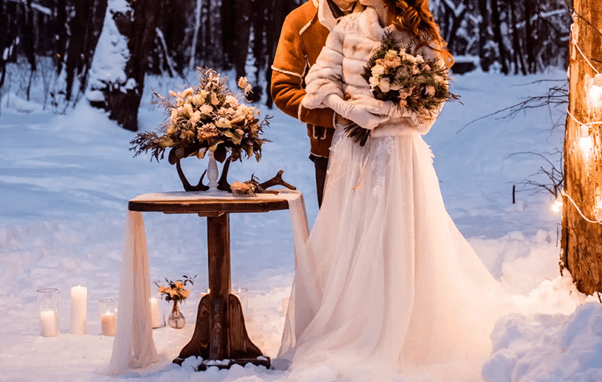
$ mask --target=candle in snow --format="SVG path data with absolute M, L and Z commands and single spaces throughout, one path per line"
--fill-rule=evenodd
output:
M 42 329 L 42 336 L 47 337 L 57 336 L 57 326 L 55 312 L 54 310 L 44 310 L 40 312 L 40 316 Z
M 101 321 L 102 335 L 109 336 L 115 336 L 116 322 L 115 314 L 114 313 L 106 312 L 106 313 L 101 315 Z
M 71 287 L 71 333 L 77 335 L 84 335 L 86 332 L 87 294 L 87 288 L 81 286 Z
M 162 322 L 161 315 L 159 307 L 159 302 L 157 298 L 152 297 L 151 300 L 151 314 L 152 328 L 157 328 L 162 326 Z

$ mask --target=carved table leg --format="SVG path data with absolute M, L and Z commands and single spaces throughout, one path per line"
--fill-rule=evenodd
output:
M 209 283 L 210 293 L 202 298 L 198 310 L 196 324 L 192 339 L 182 350 L 179 356 L 172 362 L 180 364 L 187 358 L 191 356 L 199 356 L 203 358 L 203 362 L 198 366 L 198 370 L 204 370 L 209 366 L 217 366 L 221 368 L 227 368 L 234 364 L 241 364 L 252 363 L 258 365 L 270 366 L 270 359 L 262 355 L 261 351 L 249 339 L 244 322 L 244 318 L 240 302 L 236 296 L 230 293 L 231 286 L 230 271 L 230 245 L 229 214 L 223 214 L 216 217 L 207 217 Z

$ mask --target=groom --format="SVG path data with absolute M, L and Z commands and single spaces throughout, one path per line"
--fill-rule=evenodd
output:
M 291 12 L 284 21 L 272 68 L 271 93 L 276 106 L 287 114 L 307 124 L 309 138 L 311 143 L 310 158 L 315 166 L 317 193 L 319 206 L 321 206 L 328 163 L 329 150 L 334 131 L 334 112 L 330 109 L 319 109 L 309 110 L 301 106 L 301 102 L 305 94 L 305 88 L 304 78 L 308 70 L 315 62 L 326 41 L 327 36 L 340 18 L 347 14 L 363 10 L 363 6 L 354 0 L 310 0 Z

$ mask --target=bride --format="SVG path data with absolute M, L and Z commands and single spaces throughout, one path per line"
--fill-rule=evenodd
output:
M 296 270 L 281 348 L 276 363 L 290 365 L 293 373 L 324 367 L 332 373 L 332 380 L 372 382 L 424 380 L 462 382 L 479 380 L 481 365 L 491 349 L 489 337 L 495 318 L 501 289 L 455 226 L 445 208 L 432 162 L 433 155 L 421 136 L 429 131 L 438 115 L 420 115 L 373 98 L 368 84 L 361 75 L 373 50 L 378 47 L 386 31 L 392 31 L 400 45 L 411 53 L 449 65 L 453 60 L 446 50 L 426 0 L 359 0 L 367 8 L 364 12 L 347 16 L 333 29 L 317 61 L 307 76 L 307 93 L 302 104 L 308 108 L 330 107 L 342 117 L 372 131 L 371 137 L 363 147 L 346 137 L 343 126 L 338 125 L 332 147 L 323 204 L 305 248 L 296 254 Z

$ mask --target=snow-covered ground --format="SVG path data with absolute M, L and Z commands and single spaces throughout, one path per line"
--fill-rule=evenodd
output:
M 138 194 L 182 189 L 174 167 L 165 162 L 149 162 L 150 156 L 133 158 L 128 145 L 134 134 L 119 128 L 102 113 L 81 102 L 64 116 L 43 111 L 39 103 L 25 101 L 20 94 L 8 93 L 0 101 L 0 278 L 0 381 L 97 381 L 114 380 L 101 374 L 111 355 L 113 338 L 100 336 L 99 299 L 117 297 L 122 244 L 127 201 Z M 483 371 L 485 381 L 602 381 L 602 308 L 574 292 L 569 277 L 559 278 L 557 225 L 561 217 L 551 211 L 551 194 L 525 192 L 517 185 L 516 203 L 512 205 L 512 187 L 547 165 L 540 157 L 522 152 L 541 153 L 558 162 L 551 153 L 562 145 L 563 129 L 550 130 L 554 121 L 561 116 L 562 110 L 535 109 L 512 119 L 485 118 L 458 132 L 466 123 L 532 96 L 544 94 L 551 83 L 532 83 L 541 79 L 564 79 L 565 73 L 557 71 L 542 75 L 522 77 L 475 73 L 456 77 L 452 91 L 462 96 L 462 103 L 447 104 L 439 120 L 425 138 L 435 154 L 435 163 L 448 212 L 490 270 L 509 293 L 522 294 L 540 302 L 533 315 L 502 317 L 492 335 L 494 350 Z M 182 307 L 189 324 L 182 330 L 162 328 L 152 331 L 162 361 L 150 368 L 127 376 L 146 381 L 292 381 L 285 373 L 250 367 L 196 373 L 169 363 L 191 337 L 196 308 L 202 292 L 207 289 L 205 220 L 195 216 L 144 214 L 149 248 L 151 278 L 158 280 L 198 274 L 189 299 Z M 288 211 L 231 216 L 233 285 L 248 289 L 247 327 L 254 342 L 269 356 L 277 354 L 283 323 L 283 304 L 290 290 L 293 273 L 293 244 Z M 229 181 L 250 179 L 251 173 L 265 180 L 283 168 L 285 180 L 297 186 L 305 194 L 310 226 L 317 213 L 313 167 L 308 158 L 309 143 L 304 126 L 276 110 L 263 107 L 261 112 L 274 116 L 261 162 L 248 161 L 232 164 Z M 52 287 L 59 288 L 61 335 L 49 338 L 41 338 L 35 288 Z M 80 284 L 88 288 L 87 336 L 70 335 L 70 287 Z M 163 110 L 152 108 L 147 90 L 140 111 L 141 130 L 153 130 L 164 117 Z M 181 80 L 151 77 L 146 84 L 163 93 L 185 87 Z M 190 179 L 200 175 L 206 162 L 189 159 L 183 166 Z M 333 381 L 328 371 L 312 370 L 296 381 Z

